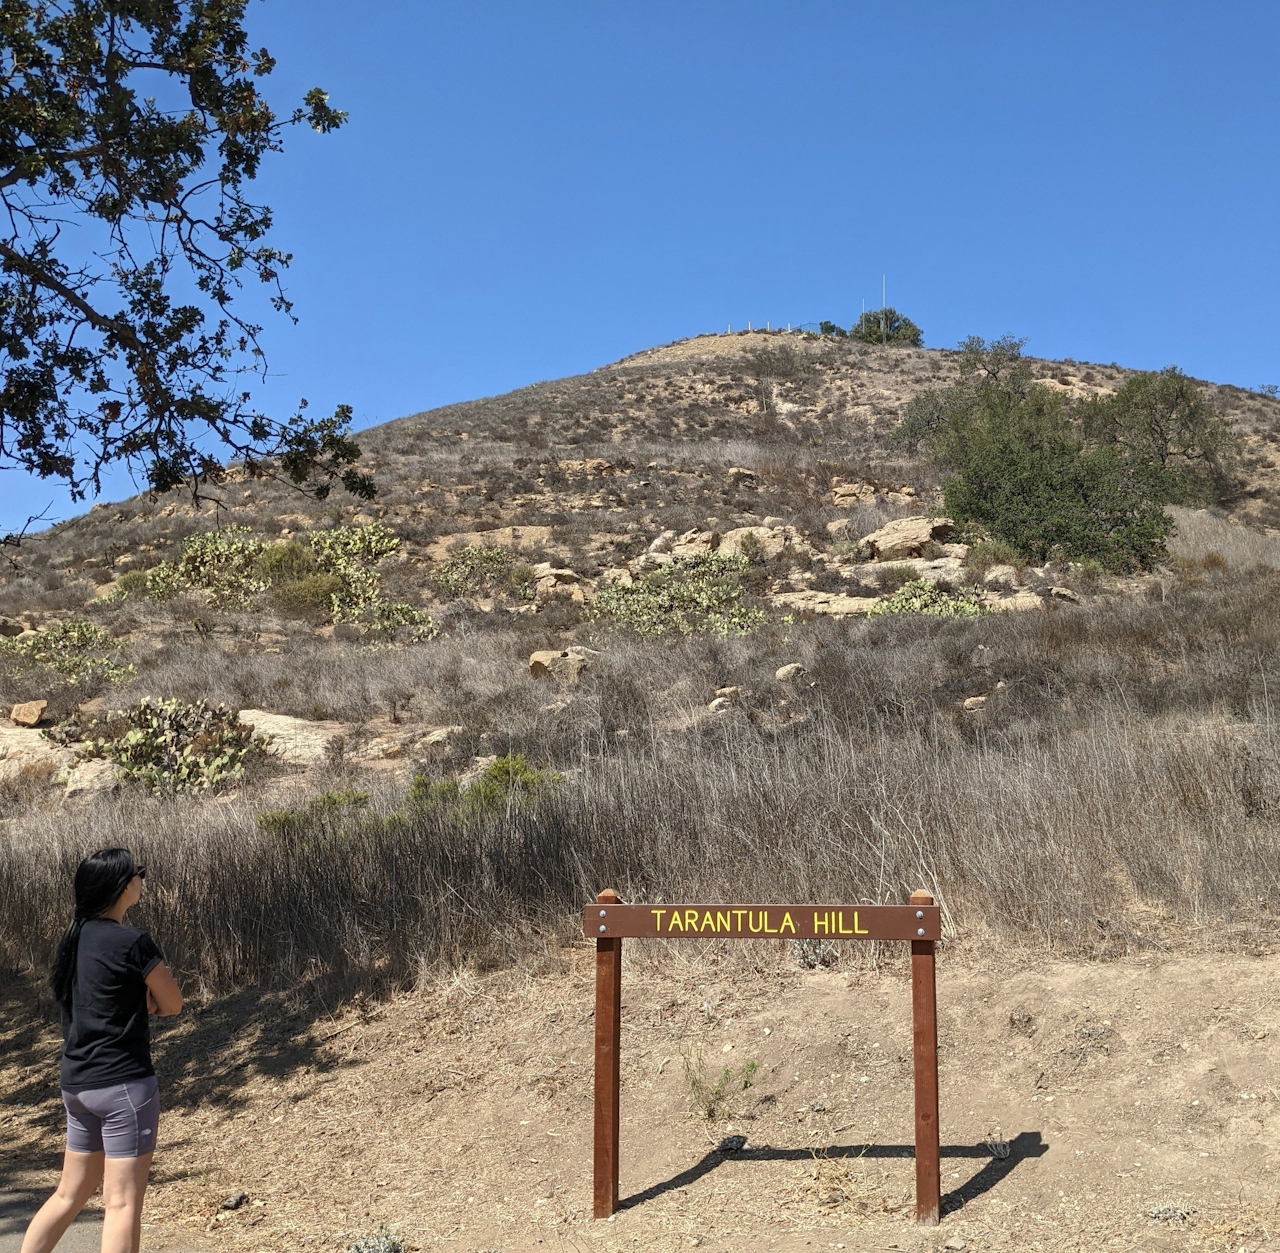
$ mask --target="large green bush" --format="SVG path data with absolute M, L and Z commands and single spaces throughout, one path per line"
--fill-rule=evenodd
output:
M 1072 560 L 1095 560 L 1112 571 L 1151 567 L 1163 556 L 1170 525 L 1162 510 L 1166 497 L 1147 468 L 1117 441 L 1089 440 L 1061 394 L 1037 383 L 1021 353 L 1022 341 L 1007 337 L 989 344 L 975 336 L 961 344 L 960 380 L 955 386 L 922 393 L 909 407 L 897 439 L 920 449 L 946 471 L 945 499 L 948 512 L 959 521 L 980 524 L 991 538 L 1011 545 L 1026 560 L 1041 562 L 1056 554 Z
M 451 599 L 487 591 L 498 591 L 524 600 L 533 599 L 534 581 L 532 569 L 520 562 L 506 549 L 487 545 L 468 545 L 451 554 L 431 571 L 430 581 L 439 593 Z
M 976 617 L 994 610 L 984 602 L 981 590 L 970 588 L 953 591 L 944 591 L 928 580 L 911 580 L 872 607 L 867 616 L 898 614 L 921 614 L 945 618 Z
M 202 792 L 241 778 L 247 763 L 266 752 L 267 742 L 239 720 L 237 712 L 221 705 L 214 707 L 203 701 L 188 704 L 174 699 L 155 701 L 145 698 L 135 706 L 114 712 L 83 727 L 85 742 L 78 755 L 83 758 L 106 758 L 114 762 L 121 777 L 151 791 Z
M 220 608 L 245 607 L 266 589 L 267 584 L 259 574 L 258 565 L 265 543 L 245 526 L 232 526 L 186 537 L 178 560 L 162 562 L 147 573 L 148 596 L 157 600 L 165 600 L 183 591 L 198 591 L 204 593 L 212 604 Z
M 864 312 L 849 333 L 851 338 L 865 343 L 878 344 L 883 343 L 919 347 L 923 346 L 923 335 L 921 329 L 910 319 L 890 306 L 882 310 L 869 310 Z
M 132 666 L 123 661 L 119 646 L 103 628 L 81 620 L 70 620 L 53 624 L 27 638 L 0 637 L 0 651 L 31 664 L 47 666 L 74 682 L 91 682 L 97 680 L 117 682 L 132 673 Z
M 750 564 L 746 556 L 722 556 L 712 553 L 674 559 L 670 564 L 649 573 L 629 586 L 617 582 L 599 589 L 588 611 L 588 617 L 611 620 L 646 635 L 705 633 L 724 636 L 746 634 L 764 623 L 764 612 L 747 604 L 742 579 Z

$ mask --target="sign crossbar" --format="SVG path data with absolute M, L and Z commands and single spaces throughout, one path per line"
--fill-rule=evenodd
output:
M 593 1206 L 597 1219 L 615 1213 L 619 1198 L 621 986 L 623 938 L 876 940 L 909 942 L 911 948 L 917 1222 L 936 1226 L 940 1218 L 939 1108 L 935 949 L 941 934 L 941 911 L 928 892 L 913 892 L 907 905 L 753 904 L 698 903 L 655 905 L 625 904 L 611 888 L 583 909 L 584 935 L 596 939 Z

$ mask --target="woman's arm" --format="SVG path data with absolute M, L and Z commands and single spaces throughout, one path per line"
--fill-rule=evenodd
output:
M 182 1010 L 183 1000 L 181 991 L 165 963 L 161 962 L 154 967 L 146 977 L 148 1012 L 164 1016 L 176 1015 Z

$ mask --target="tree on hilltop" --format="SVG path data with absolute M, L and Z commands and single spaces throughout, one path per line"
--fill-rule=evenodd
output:
M 880 310 L 869 310 L 864 312 L 849 332 L 850 338 L 872 344 L 886 343 L 918 347 L 923 347 L 923 334 L 920 327 L 890 306 Z
M 291 257 L 266 242 L 272 210 L 247 198 L 264 156 L 281 150 L 284 129 L 302 123 L 327 134 L 345 120 L 317 87 L 289 115 L 277 116 L 254 81 L 272 72 L 274 61 L 266 50 L 250 51 L 244 26 L 245 0 L 5 0 L 0 15 L 0 192 L 5 211 L 0 229 L 0 464 L 66 483 L 74 500 L 99 490 L 102 469 L 116 462 L 139 468 L 155 491 L 218 481 L 226 456 L 241 459 L 251 473 L 277 473 L 321 496 L 335 480 L 359 496 L 372 496 L 372 482 L 352 468 L 360 452 L 349 436 L 351 409 L 342 405 L 332 417 L 272 419 L 252 408 L 244 377 L 266 369 L 257 326 L 234 306 L 247 281 L 264 284 L 274 310 L 292 316 L 280 279 Z

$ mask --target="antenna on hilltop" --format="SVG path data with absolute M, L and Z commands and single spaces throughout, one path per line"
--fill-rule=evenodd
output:
M 887 304 L 886 295 L 887 289 L 886 280 L 886 276 L 882 273 L 882 303 L 881 314 L 882 344 L 887 344 L 887 317 L 886 312 Z

